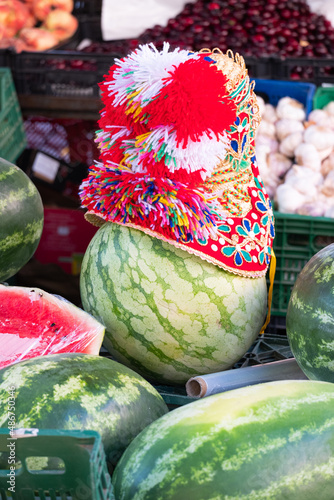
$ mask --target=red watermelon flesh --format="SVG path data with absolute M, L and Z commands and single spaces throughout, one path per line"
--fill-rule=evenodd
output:
M 30 358 L 43 355 L 74 352 L 98 355 L 103 340 L 105 329 L 101 323 L 80 308 L 67 301 L 38 288 L 0 285 L 0 368 Z

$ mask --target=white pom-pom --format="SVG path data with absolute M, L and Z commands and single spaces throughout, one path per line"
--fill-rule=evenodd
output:
M 176 48 L 172 51 L 169 51 L 169 44 L 165 42 L 161 51 L 158 51 L 153 44 L 142 45 L 123 60 L 116 59 L 115 63 L 118 67 L 113 74 L 113 80 L 104 83 L 107 87 L 111 95 L 114 95 L 114 105 L 119 105 L 126 101 L 129 97 L 129 90 L 135 95 L 134 102 L 140 102 L 142 108 L 158 94 L 164 84 L 163 79 L 168 77 L 172 68 L 190 59 L 199 59 L 199 54 L 191 54 L 187 51 Z

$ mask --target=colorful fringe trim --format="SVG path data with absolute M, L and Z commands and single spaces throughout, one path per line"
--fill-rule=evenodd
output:
M 143 225 L 153 230 L 157 230 L 162 227 L 168 233 L 178 240 L 193 241 L 193 238 L 203 239 L 215 234 L 216 225 L 203 193 L 184 184 L 170 179 L 153 177 L 147 173 L 135 173 L 125 167 L 111 168 L 100 163 L 91 167 L 89 175 L 81 184 L 80 193 L 82 204 L 89 211 L 97 214 L 108 221 L 124 223 L 138 221 Z

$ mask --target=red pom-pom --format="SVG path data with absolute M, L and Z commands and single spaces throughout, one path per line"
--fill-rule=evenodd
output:
M 188 140 L 199 141 L 205 132 L 209 135 L 211 131 L 216 135 L 229 129 L 236 119 L 236 107 L 233 101 L 228 97 L 226 87 L 227 78 L 216 66 L 202 56 L 199 60 L 190 59 L 180 65 L 170 72 L 170 77 L 164 79 L 164 85 L 157 97 L 145 107 L 145 114 L 150 116 L 148 122 L 150 129 L 160 126 L 171 126 L 176 133 L 177 143 L 186 146 Z

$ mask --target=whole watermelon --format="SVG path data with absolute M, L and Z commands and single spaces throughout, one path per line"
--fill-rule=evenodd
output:
M 0 282 L 4 281 L 16 274 L 29 260 L 33 255 L 37 247 L 41 237 L 44 219 L 43 205 L 38 190 L 30 179 L 21 169 L 5 160 L 0 157 Z
M 243 356 L 260 332 L 266 312 L 267 294 L 265 278 L 251 279 L 231 274 L 187 252 L 137 230 L 107 222 L 97 232 L 89 244 L 83 260 L 80 279 L 82 306 L 106 326 L 104 345 L 116 359 L 129 366 L 150 380 L 160 383 L 183 384 L 192 376 L 227 369 Z
M 107 457 L 111 464 L 115 464 L 125 449 L 135 436 L 149 424 L 167 412 L 168 408 L 159 393 L 142 377 L 125 366 L 110 359 L 95 355 L 66 353 L 32 358 L 12 365 L 0 370 L 0 427 L 8 427 L 8 399 L 14 386 L 15 410 L 15 428 L 30 428 L 74 430 L 97 430 L 101 435 Z
M 291 349 L 300 367 L 309 378 L 319 380 L 334 382 L 334 243 L 322 249 L 312 257 L 299 274 L 291 293 L 286 316 L 286 329 Z
M 326 382 L 312 381 L 280 381 L 252 386 L 210 396 L 176 409 L 150 425 L 134 439 L 123 455 L 114 472 L 112 480 L 117 500 L 283 500 L 328 500 L 334 498 L 334 385 Z

